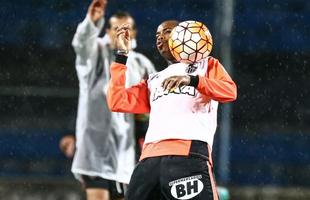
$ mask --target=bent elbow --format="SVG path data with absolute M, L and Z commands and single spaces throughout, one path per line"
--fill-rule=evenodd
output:
M 107 104 L 110 111 L 114 112 L 115 108 L 113 107 L 111 103 L 108 102 Z
M 120 109 L 118 105 L 117 101 L 113 100 L 112 99 L 108 97 L 107 99 L 107 103 L 108 107 L 111 112 L 120 112 Z
M 220 102 L 225 103 L 232 102 L 236 100 L 237 98 L 237 89 L 235 84 L 233 84 L 232 87 L 227 88 L 226 93 L 227 94 L 222 97 L 224 98 L 221 98 Z
M 119 112 L 119 109 L 115 108 L 117 107 L 110 106 L 112 107 L 109 106 L 110 111 L 113 112 Z
M 235 84 L 236 83 L 234 83 L 231 88 L 230 94 L 228 100 L 227 98 L 227 102 L 231 102 L 236 100 L 237 98 L 237 88 Z
M 115 109 L 115 103 L 113 103 L 113 101 L 110 96 L 109 93 L 106 98 L 107 100 L 107 105 L 110 111 L 116 112 L 114 111 Z
M 232 92 L 232 96 L 231 101 L 235 101 L 237 98 L 237 89 L 235 88 Z

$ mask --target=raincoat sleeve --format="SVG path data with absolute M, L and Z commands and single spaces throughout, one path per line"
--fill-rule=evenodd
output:
M 214 100 L 218 101 L 223 103 L 226 102 L 234 101 L 237 97 L 237 89 L 236 85 L 232 79 L 226 71 L 220 62 L 216 59 L 211 57 L 208 61 L 208 69 L 206 73 L 205 77 L 199 76 L 199 79 L 198 86 L 196 87 L 199 92 Z
M 144 56 L 144 61 L 147 73 L 149 75 L 153 73 L 157 72 L 153 64 L 148 58 Z
M 114 112 L 141 113 L 150 113 L 149 93 L 147 84 L 147 80 L 143 80 L 137 84 L 125 89 L 126 77 L 126 65 L 116 62 L 112 62 L 110 69 L 111 77 L 108 88 L 107 97 L 108 106 L 110 110 Z
M 102 29 L 104 24 L 104 20 L 103 18 L 99 20 L 96 24 L 91 20 L 89 15 L 87 15 L 83 22 L 81 22 L 78 26 L 72 42 L 72 45 L 74 49 L 77 56 L 76 63 L 78 65 L 87 65 L 86 63 L 89 58 L 97 53 L 97 39 Z

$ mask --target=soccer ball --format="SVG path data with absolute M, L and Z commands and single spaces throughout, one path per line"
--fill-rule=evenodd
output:
M 203 23 L 196 21 L 183 21 L 176 26 L 172 31 L 168 42 L 169 44 L 169 48 L 172 54 L 177 61 L 185 63 L 193 63 L 207 57 L 210 53 L 212 49 L 213 42 L 212 37 L 207 27 Z

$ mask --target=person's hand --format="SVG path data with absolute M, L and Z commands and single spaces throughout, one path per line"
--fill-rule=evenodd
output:
M 129 51 L 131 47 L 131 43 L 129 27 L 131 25 L 127 24 L 123 24 L 117 28 L 117 37 L 115 42 L 116 44 L 117 49 L 122 50 Z
M 168 78 L 165 79 L 162 83 L 162 88 L 163 86 L 164 90 L 166 90 L 170 91 L 171 90 L 185 85 L 185 86 L 189 85 L 190 81 L 190 76 L 186 75 L 183 76 L 172 76 Z
M 88 13 L 91 19 L 94 23 L 96 23 L 102 18 L 105 13 L 106 6 L 107 4 L 107 0 L 93 0 L 88 9 Z
M 71 158 L 74 156 L 75 150 L 75 137 L 71 135 L 66 135 L 68 136 L 64 136 L 60 141 L 59 146 L 60 150 L 64 153 L 66 157 Z

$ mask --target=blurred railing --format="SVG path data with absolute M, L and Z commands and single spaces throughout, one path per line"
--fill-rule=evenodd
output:
M 19 179 L 14 179 L 9 181 L 4 179 L 0 179 L 0 199 L 3 200 L 85 200 L 85 195 L 82 191 L 80 185 L 72 179 L 71 180 L 61 179 Z
M 310 198 L 310 188 L 296 187 L 286 187 L 288 188 L 274 187 L 265 186 L 263 187 L 236 187 L 230 188 L 230 194 L 231 200 L 309 200 Z

